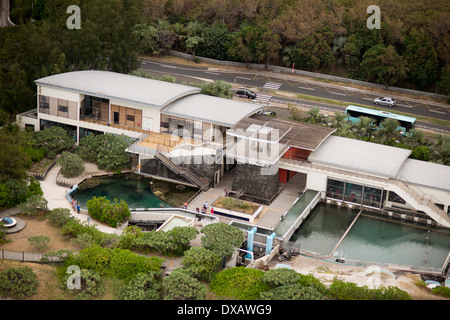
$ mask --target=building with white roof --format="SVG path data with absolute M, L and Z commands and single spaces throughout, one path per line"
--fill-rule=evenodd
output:
M 232 191 L 238 195 L 260 203 L 270 203 L 286 183 L 296 174 L 305 175 L 306 188 L 320 192 L 322 199 L 354 207 L 366 207 L 387 212 L 399 209 L 413 211 L 425 216 L 438 225 L 450 227 L 450 167 L 437 164 L 409 159 L 411 151 L 378 144 L 334 136 L 334 129 L 270 117 L 258 114 L 262 107 L 256 104 L 202 95 L 198 88 L 105 71 L 78 71 L 55 75 L 36 80 L 38 109 L 19 116 L 23 125 L 32 125 L 37 130 L 56 125 L 64 128 L 73 136 L 77 143 L 85 136 L 91 134 L 124 134 L 137 140 L 127 148 L 128 152 L 138 155 L 140 171 L 155 174 L 170 171 L 203 188 L 218 183 L 227 170 L 237 165 Z

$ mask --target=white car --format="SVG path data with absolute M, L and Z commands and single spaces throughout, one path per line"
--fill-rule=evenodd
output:
M 380 97 L 382 98 L 377 98 L 374 100 L 374 104 L 378 105 L 382 105 L 390 107 L 394 107 L 396 103 L 396 100 L 392 98 L 388 97 Z

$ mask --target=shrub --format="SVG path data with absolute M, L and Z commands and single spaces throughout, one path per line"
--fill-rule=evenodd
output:
M 95 219 L 103 223 L 107 223 L 110 227 L 116 227 L 118 222 L 122 221 L 130 217 L 130 211 L 125 201 L 114 199 L 114 202 L 112 203 L 104 197 L 95 197 L 87 202 L 87 207 L 89 215 Z
M 63 128 L 59 127 L 52 127 L 39 131 L 33 133 L 33 147 L 37 149 L 42 149 L 49 158 L 55 158 L 60 152 L 73 146 L 75 142 L 73 138 L 67 134 L 67 133 Z
M 336 280 L 330 287 L 330 293 L 332 298 L 340 300 L 412 300 L 408 293 L 396 287 L 389 286 L 388 288 L 382 287 L 375 289 L 370 289 L 366 286 L 360 287 L 353 283 L 349 282 L 348 283 L 338 280 Z
M 189 274 L 189 273 L 182 269 L 178 268 L 173 271 L 166 277 L 163 280 L 164 300 L 201 300 L 205 299 L 207 292 L 207 287 Z
M 10 296 L 17 299 L 21 299 L 32 295 L 37 292 L 39 282 L 36 275 L 30 267 L 22 267 L 18 268 L 13 268 L 5 270 L 0 273 L 0 293 L 4 296 Z
M 440 295 L 447 298 L 450 298 L 450 288 L 441 286 L 439 286 L 432 289 L 432 293 L 436 295 Z
M 300 279 L 300 275 L 295 270 L 284 268 L 280 268 L 276 269 L 271 269 L 265 273 L 261 280 L 264 283 L 271 287 L 275 287 L 287 285 L 294 284 L 298 283 Z
M 76 177 L 83 173 L 85 169 L 83 161 L 79 155 L 64 151 L 59 158 L 58 158 L 56 163 L 60 166 L 62 167 L 61 172 L 65 177 L 69 178 Z
M 156 257 L 147 257 L 136 254 L 128 250 L 115 248 L 115 249 L 103 248 L 97 245 L 93 245 L 82 250 L 75 255 L 66 259 L 65 266 L 76 265 L 83 269 L 89 269 L 98 273 L 102 276 L 106 276 L 114 278 L 125 279 L 129 279 L 139 273 L 145 273 L 149 271 L 158 271 L 161 266 L 163 259 Z
M 313 287 L 304 287 L 298 283 L 296 284 L 292 284 L 284 285 L 271 289 L 267 291 L 261 292 L 261 299 L 266 300 L 327 300 L 327 298 L 319 292 Z
M 219 262 L 221 258 L 213 252 L 207 249 L 200 247 L 193 247 L 185 252 L 182 263 L 185 269 L 190 272 L 193 276 L 202 280 L 210 281 L 210 276 Z
M 71 221 L 75 219 L 71 214 L 69 209 L 63 208 L 56 208 L 47 212 L 47 217 L 50 221 L 53 224 L 57 226 L 62 226 Z
M 233 299 L 250 300 L 256 300 L 260 298 L 260 292 L 269 290 L 269 286 L 261 281 L 261 279 L 264 275 L 264 271 L 256 269 L 241 267 L 234 267 L 220 272 L 214 275 L 210 285 L 210 289 L 219 296 Z
M 102 280 L 100 275 L 94 271 L 85 269 L 80 269 L 80 288 L 73 289 L 76 294 L 76 298 L 80 300 L 84 300 L 89 299 L 93 296 L 98 297 L 102 296 L 105 292 L 105 288 Z M 68 278 L 73 275 L 69 274 L 64 277 L 63 282 L 67 289 L 67 285 Z
M 129 281 L 127 285 L 121 287 L 118 293 L 118 298 L 122 300 L 160 300 L 160 291 L 161 285 L 157 282 L 161 272 L 151 272 L 146 274 L 142 273 L 138 273 L 133 279 Z
M 38 248 L 39 251 L 43 251 L 44 250 L 48 247 L 48 243 L 50 242 L 50 238 L 46 236 L 44 236 L 40 235 L 42 236 L 37 236 L 31 237 L 27 239 L 31 245 L 32 245 Z
M 18 205 L 18 209 L 23 213 L 30 216 L 32 215 L 36 215 L 39 211 L 46 211 L 48 202 L 43 196 L 39 195 L 34 195 L 30 197 L 26 200 L 26 201 Z
M 202 244 L 205 248 L 210 250 L 214 252 L 221 257 L 231 255 L 236 247 L 240 247 L 244 239 L 244 235 L 243 231 L 238 228 L 225 223 L 219 223 L 210 224 L 205 227 L 200 231 L 206 235 L 201 239 Z

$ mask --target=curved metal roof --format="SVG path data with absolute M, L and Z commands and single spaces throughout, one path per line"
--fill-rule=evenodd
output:
M 250 103 L 217 97 L 200 94 L 196 94 L 178 100 L 170 104 L 160 111 L 163 114 L 186 118 L 211 123 L 227 127 L 232 127 L 242 119 L 262 110 L 262 106 Z
M 341 168 L 389 178 L 395 178 L 409 156 L 412 150 L 403 149 L 352 139 L 335 136 L 329 136 L 317 150 L 312 152 L 308 158 L 310 162 L 328 165 Z
M 132 103 L 151 106 L 160 109 L 179 98 L 200 92 L 200 88 L 156 80 L 130 75 L 106 71 L 101 71 L 92 70 L 88 71 L 77 71 L 58 74 L 35 80 L 35 84 L 39 85 L 72 91 L 83 94 L 104 98 L 124 101 Z
M 450 166 L 412 159 L 408 159 L 398 174 L 397 179 L 398 179 L 404 182 L 429 187 L 450 191 Z

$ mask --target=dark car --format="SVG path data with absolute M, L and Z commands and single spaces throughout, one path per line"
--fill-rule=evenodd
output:
M 249 99 L 255 99 L 257 94 L 252 91 L 247 89 L 245 89 L 241 88 L 243 89 L 238 89 L 236 93 L 236 96 Z

